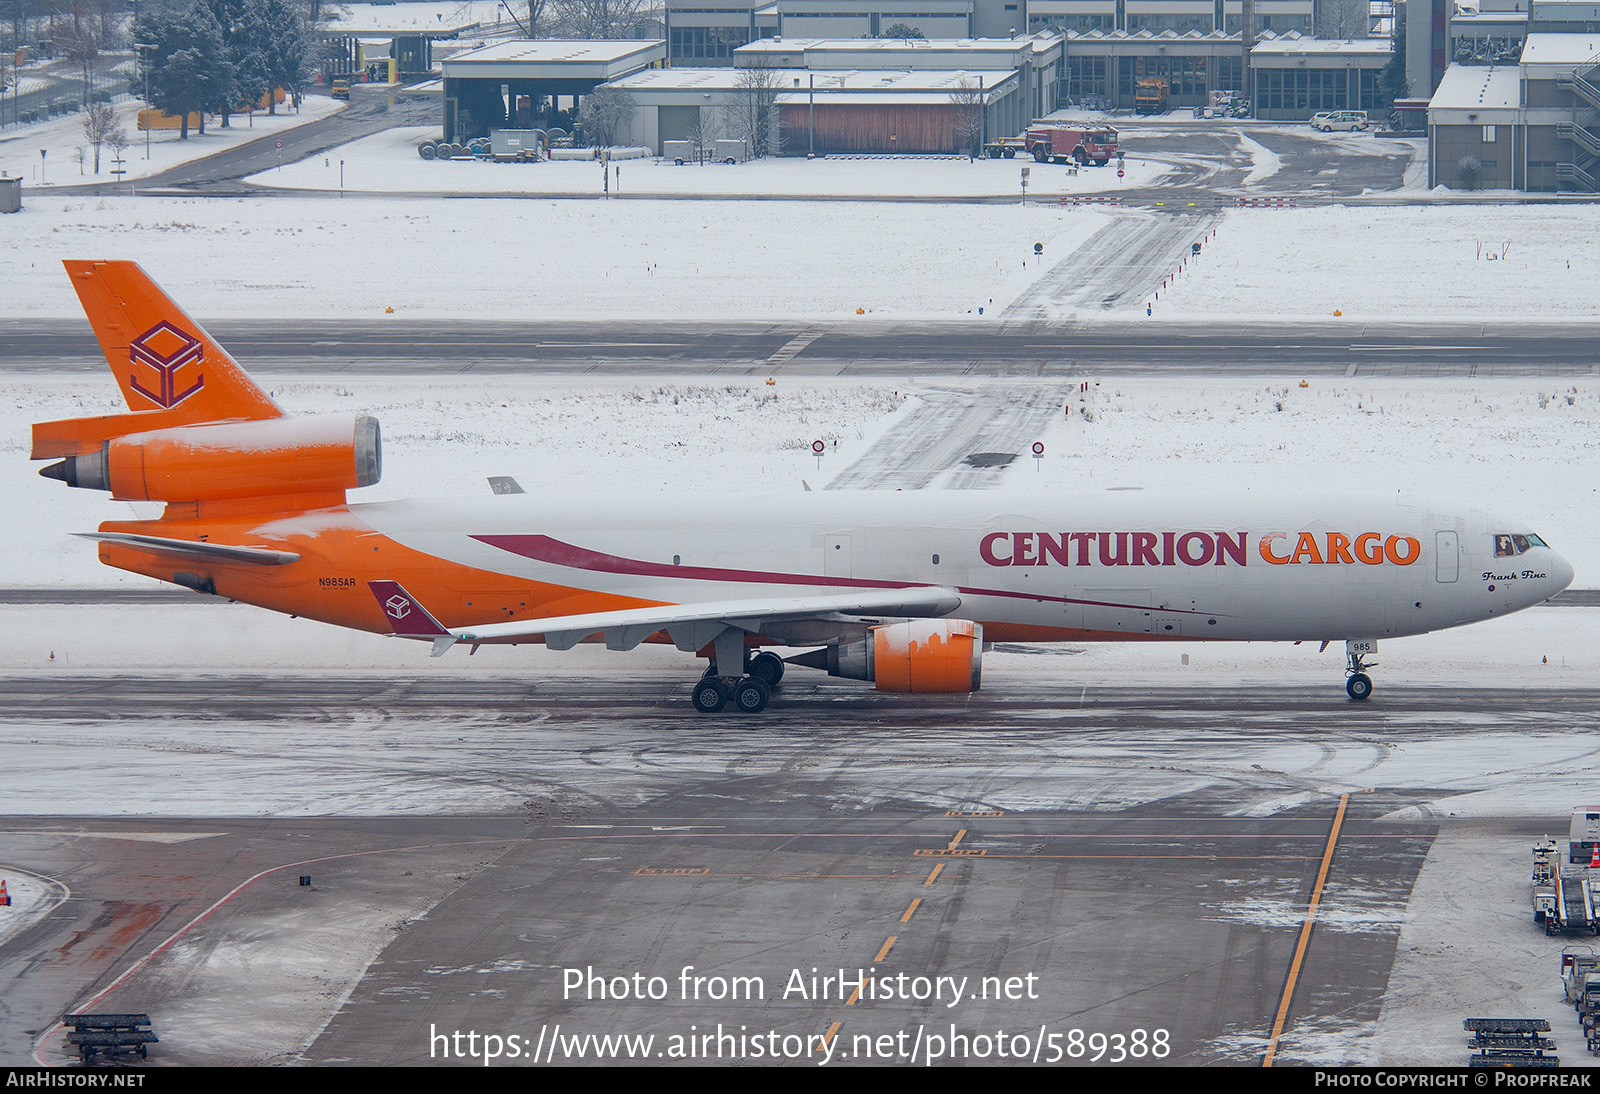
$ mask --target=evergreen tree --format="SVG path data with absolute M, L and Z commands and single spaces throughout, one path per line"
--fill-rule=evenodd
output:
M 142 13 L 134 29 L 134 40 L 154 45 L 148 52 L 150 103 L 167 114 L 180 118 L 180 139 L 188 139 L 188 116 L 192 111 L 200 114 L 200 131 L 203 135 L 205 113 L 230 108 L 234 95 L 235 71 L 227 57 L 221 28 L 213 12 L 202 2 L 197 2 L 188 9 L 156 10 Z
M 1392 42 L 1394 53 L 1379 77 L 1379 89 L 1385 101 L 1392 106 L 1393 100 L 1407 98 L 1409 94 L 1409 82 L 1406 75 L 1406 56 L 1405 4 L 1395 4 Z
M 295 6 L 287 0 L 259 0 L 265 26 L 263 56 L 270 88 L 284 88 L 298 106 L 307 76 L 310 63 L 310 43 L 305 24 Z M 275 113 L 276 100 L 269 107 L 269 113 Z

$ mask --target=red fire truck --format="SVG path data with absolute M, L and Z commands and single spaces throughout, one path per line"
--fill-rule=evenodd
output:
M 1109 126 L 1090 128 L 1064 126 L 1044 126 L 1029 129 L 1021 138 L 1006 138 L 989 142 L 984 149 L 989 158 L 1012 158 L 1019 153 L 1032 155 L 1037 162 L 1066 163 L 1073 160 L 1080 165 L 1093 164 L 1101 167 L 1118 154 L 1118 132 Z

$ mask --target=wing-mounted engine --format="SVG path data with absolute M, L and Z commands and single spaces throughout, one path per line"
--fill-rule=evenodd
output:
M 284 495 L 328 494 L 377 483 L 381 476 L 381 436 L 377 419 L 364 415 L 234 421 L 175 427 L 112 437 L 93 450 L 69 456 L 40 470 L 42 475 L 65 481 L 69 486 L 110 491 L 118 500 L 175 502 L 216 501 Z
M 979 690 L 983 644 L 981 624 L 959 619 L 922 619 L 873 628 L 867 639 L 841 643 L 785 660 L 789 663 L 826 670 L 831 676 L 873 681 L 879 690 L 909 693 L 963 693 Z

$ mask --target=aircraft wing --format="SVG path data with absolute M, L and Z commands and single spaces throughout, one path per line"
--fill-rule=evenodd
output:
M 934 586 L 914 586 L 802 597 L 749 598 L 691 604 L 653 606 L 616 611 L 503 622 L 463 628 L 443 628 L 424 609 L 411 619 L 409 608 L 422 606 L 395 582 L 370 582 L 373 591 L 397 627 L 395 635 L 433 639 L 435 657 L 457 642 L 471 643 L 539 635 L 551 649 L 569 649 L 593 635 L 602 634 L 609 649 L 631 650 L 651 635 L 665 630 L 681 650 L 699 650 L 728 627 L 759 634 L 764 624 L 811 619 L 856 620 L 875 617 L 925 618 L 946 616 L 958 608 L 963 598 L 953 589 Z M 406 609 L 396 614 L 397 597 L 410 602 Z

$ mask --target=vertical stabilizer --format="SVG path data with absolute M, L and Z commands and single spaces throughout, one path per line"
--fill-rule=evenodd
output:
M 257 420 L 283 417 L 283 411 L 198 324 L 156 285 L 134 261 L 67 261 L 63 263 L 131 411 L 160 413 L 163 426 L 229 420 Z

